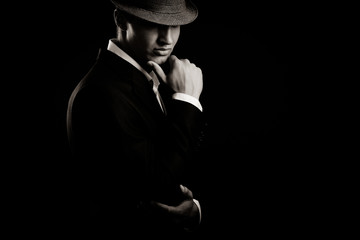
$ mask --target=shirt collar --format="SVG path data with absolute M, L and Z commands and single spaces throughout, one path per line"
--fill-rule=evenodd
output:
M 124 51 L 120 48 L 114 43 L 114 39 L 110 39 L 108 43 L 107 50 L 108 50 L 114 53 L 123 59 L 128 62 L 144 74 L 146 78 L 150 81 L 151 80 L 153 80 L 155 85 L 158 85 L 159 83 L 158 78 L 157 80 L 155 73 L 154 75 L 153 70 L 150 74 L 142 67 L 131 57 Z

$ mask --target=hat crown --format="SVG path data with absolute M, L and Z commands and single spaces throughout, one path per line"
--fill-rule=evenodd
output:
M 184 25 L 189 23 L 195 20 L 198 14 L 197 7 L 193 4 L 191 0 L 110 0 L 117 8 L 130 14 L 145 20 L 156 23 L 160 24 L 169 25 Z
M 153 12 L 166 13 L 170 13 L 168 14 L 181 12 L 186 10 L 186 1 L 184 0 L 127 0 L 121 1 L 122 0 L 118 1 L 124 4 L 142 9 Z M 118 0 L 114 0 L 115 2 Z

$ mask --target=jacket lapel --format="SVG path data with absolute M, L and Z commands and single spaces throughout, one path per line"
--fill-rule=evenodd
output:
M 100 52 L 99 59 L 103 60 L 112 70 L 117 76 L 114 78 L 118 79 L 122 79 L 122 81 L 127 81 L 132 87 L 133 94 L 149 109 L 153 112 L 155 112 L 160 115 L 165 116 L 157 100 L 154 92 L 153 92 L 151 83 L 147 79 L 142 72 L 141 72 L 129 63 L 110 51 L 104 50 Z

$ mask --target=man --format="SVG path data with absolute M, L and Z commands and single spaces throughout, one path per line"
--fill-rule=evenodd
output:
M 117 37 L 109 40 L 107 49 L 101 49 L 96 62 L 91 69 L 75 88 L 69 100 L 67 114 L 67 127 L 70 146 L 80 170 L 81 189 L 83 210 L 80 214 L 79 222 L 83 230 L 89 231 L 89 236 L 106 234 L 118 236 L 127 233 L 143 236 L 188 236 L 197 230 L 202 219 L 202 211 L 198 195 L 186 187 L 191 184 L 189 179 L 196 161 L 195 154 L 199 145 L 205 121 L 199 99 L 203 88 L 202 70 L 186 59 L 178 59 L 172 52 L 179 38 L 181 25 L 189 24 L 195 20 L 198 14 L 197 8 L 191 1 L 179 0 L 168 1 L 164 0 L 111 0 L 115 7 L 114 18 L 117 29 Z

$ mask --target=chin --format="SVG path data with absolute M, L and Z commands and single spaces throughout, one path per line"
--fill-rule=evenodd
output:
M 164 64 L 167 60 L 169 57 L 170 56 L 156 56 L 158 57 L 153 57 L 151 60 L 155 62 L 160 65 Z

